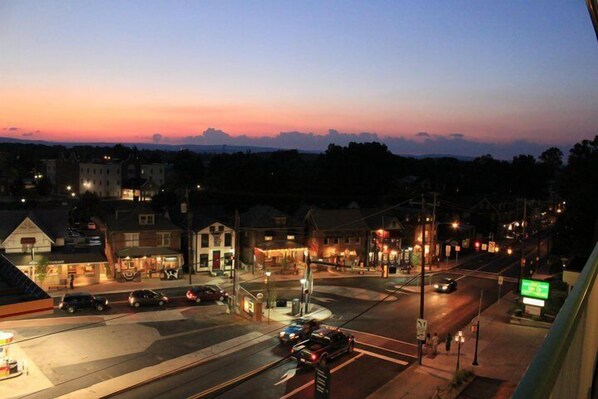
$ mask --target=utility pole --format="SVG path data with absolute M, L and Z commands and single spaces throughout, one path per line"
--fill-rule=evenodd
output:
M 432 260 L 430 263 L 430 272 L 432 269 L 432 265 L 437 258 L 436 250 L 437 244 L 437 236 L 436 213 L 436 204 L 437 206 L 436 200 L 438 193 L 433 192 L 433 205 L 432 218 L 431 241 L 431 248 Z M 437 267 L 440 268 L 439 261 L 438 259 Z M 448 259 L 447 262 L 448 264 Z
M 480 319 L 482 302 L 483 294 L 483 290 L 481 290 L 478 314 L 476 326 L 476 335 L 475 350 L 474 359 L 472 363 L 472 365 L 476 366 L 479 364 L 477 359 L 478 353 L 478 347 L 480 328 Z
M 523 214 L 522 229 L 521 241 L 520 256 L 520 264 L 518 277 L 518 281 L 517 292 L 520 292 L 520 288 L 523 275 L 523 270 L 525 266 L 524 243 L 526 231 L 526 217 L 527 207 L 526 198 L 524 198 Z
M 234 222 L 235 236 L 235 241 L 234 254 L 232 275 L 233 279 L 233 286 L 232 305 L 234 309 L 237 299 L 237 271 L 240 260 L 239 258 L 240 228 L 240 219 L 239 215 L 238 210 L 235 210 L 235 218 Z
M 189 190 L 190 189 L 186 188 L 185 197 L 186 195 L 186 202 L 187 224 L 187 228 L 188 250 L 188 265 L 189 285 L 192 285 L 192 276 L 194 264 L 193 259 L 192 234 L 192 217 L 190 208 L 189 197 Z
M 422 247 L 421 266 L 420 289 L 420 307 L 419 318 L 424 320 L 424 303 L 425 269 L 425 229 L 426 225 L 425 206 L 425 199 L 422 193 L 421 200 L 421 211 L 422 233 Z M 423 350 L 423 344 L 422 340 L 419 340 L 418 345 L 418 364 L 422 366 Z

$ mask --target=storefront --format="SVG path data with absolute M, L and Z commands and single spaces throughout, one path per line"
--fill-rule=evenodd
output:
M 258 270 L 264 270 L 281 269 L 281 271 L 296 271 L 299 263 L 304 263 L 306 259 L 305 254 L 308 248 L 301 244 L 290 241 L 267 241 L 255 247 L 254 252 L 255 263 Z
M 156 247 L 129 247 L 118 251 L 115 274 L 116 281 L 139 281 L 143 278 L 168 278 L 168 276 L 174 276 L 178 277 L 180 268 L 183 263 L 183 255 L 179 252 L 168 248 Z M 167 276 L 163 271 L 168 271 Z
M 73 287 L 90 285 L 99 283 L 106 275 L 108 264 L 107 260 L 104 254 L 100 252 L 77 251 L 75 252 L 61 252 L 37 253 L 33 257 L 29 254 L 5 254 L 4 256 L 20 269 L 24 273 L 44 289 L 60 288 L 69 286 L 72 279 Z

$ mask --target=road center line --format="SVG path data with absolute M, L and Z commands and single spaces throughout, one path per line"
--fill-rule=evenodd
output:
M 280 397 L 280 399 L 285 399 L 289 398 L 303 390 L 308 387 L 314 384 L 314 380 L 313 380 L 297 388 L 289 393 L 285 395 Z M 331 373 L 333 373 L 348 365 L 364 355 L 363 353 L 359 353 L 358 355 L 352 358 L 348 361 L 332 369 L 331 368 Z
M 355 352 L 378 358 L 384 360 L 397 364 L 402 365 L 404 366 L 409 364 L 410 363 L 404 361 L 392 358 L 387 356 L 361 349 L 355 348 Z

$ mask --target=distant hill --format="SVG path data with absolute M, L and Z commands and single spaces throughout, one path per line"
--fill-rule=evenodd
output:
M 143 143 L 119 143 L 124 146 L 129 147 L 135 147 L 142 150 L 150 150 L 173 151 L 189 150 L 198 153 L 209 154 L 246 152 L 259 153 L 266 153 L 284 150 L 289 150 L 284 148 L 248 146 L 226 145 L 208 145 L 186 144 L 173 145 L 167 144 Z M 67 148 L 71 148 L 77 146 L 88 146 L 111 147 L 118 143 L 102 142 L 56 142 L 40 140 L 28 140 L 5 137 L 0 137 L 0 143 L 27 144 L 33 144 L 51 146 L 59 145 Z M 476 158 L 474 157 L 446 154 L 425 154 L 421 155 L 399 154 L 395 154 L 400 156 L 419 159 L 432 158 L 454 158 L 463 161 L 471 161 Z M 317 154 L 324 151 L 310 151 L 301 149 L 297 149 L 299 152 L 309 154 Z

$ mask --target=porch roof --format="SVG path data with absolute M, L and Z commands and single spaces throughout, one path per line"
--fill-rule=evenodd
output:
M 293 249 L 297 250 L 302 249 L 308 249 L 304 244 L 292 241 L 286 240 L 274 240 L 272 241 L 267 241 L 256 245 L 256 249 L 257 248 L 264 251 L 267 250 L 278 250 Z
M 129 247 L 118 251 L 116 255 L 120 258 L 124 258 L 128 256 L 132 258 L 139 258 L 145 256 L 167 256 L 180 255 L 180 252 L 169 248 L 163 247 Z

